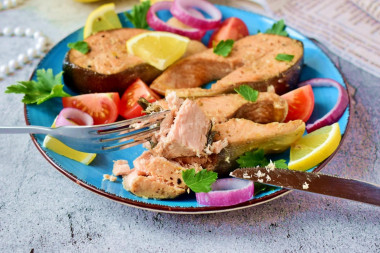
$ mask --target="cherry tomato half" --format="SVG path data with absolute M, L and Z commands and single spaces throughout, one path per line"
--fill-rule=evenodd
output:
M 149 102 L 153 102 L 159 99 L 161 97 L 151 90 L 141 79 L 137 79 L 136 81 L 129 86 L 122 96 L 119 108 L 119 114 L 125 118 L 129 119 L 137 117 L 144 116 L 143 109 L 137 102 L 139 98 L 143 97 L 149 101 Z
M 302 87 L 301 87 L 289 92 L 282 95 L 282 97 L 286 99 L 288 103 L 288 113 L 286 118 L 284 122 L 289 122 L 287 121 L 300 119 L 305 122 L 309 119 L 313 111 L 314 107 L 314 96 L 313 91 L 311 85 L 307 85 Z
M 247 27 L 245 23 L 240 19 L 235 17 L 231 17 L 224 20 L 219 28 L 213 32 L 209 41 L 208 48 L 212 48 L 214 44 L 218 44 L 221 40 L 225 40 L 230 39 L 235 40 L 235 41 L 239 39 L 249 35 L 249 32 Z
M 115 122 L 118 116 L 118 108 L 120 101 L 120 97 L 118 93 L 114 92 L 110 93 L 99 93 L 87 94 L 69 97 L 63 97 L 62 100 L 64 109 L 70 107 L 79 109 L 87 113 L 93 117 L 95 125 L 100 124 L 105 124 Z

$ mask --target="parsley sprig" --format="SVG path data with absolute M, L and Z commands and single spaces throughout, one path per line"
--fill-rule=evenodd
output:
M 202 170 L 196 173 L 194 169 L 189 169 L 187 170 L 183 170 L 182 173 L 182 177 L 186 185 L 193 191 L 197 193 L 200 192 L 208 192 L 212 190 L 211 185 L 215 182 L 219 175 L 215 172 L 209 171 L 205 169 Z
M 245 153 L 237 159 L 237 163 L 242 167 L 254 167 L 258 166 L 263 167 L 267 166 L 269 163 L 268 159 L 265 157 L 264 150 L 262 149 L 258 149 L 254 151 L 250 151 Z M 262 192 L 269 191 L 279 188 L 274 186 L 273 186 L 256 182 L 254 184 L 254 195 L 256 195 Z M 274 162 L 276 168 L 287 169 L 288 167 L 285 160 L 284 159 L 280 159 L 275 161 Z
M 268 34 L 274 34 L 284 36 L 289 36 L 289 34 L 285 31 L 286 27 L 286 26 L 283 19 L 280 20 L 273 24 L 271 28 L 267 29 L 265 33 Z
M 227 57 L 231 52 L 233 47 L 234 41 L 235 40 L 229 39 L 225 40 L 221 40 L 217 45 L 213 47 L 213 52 L 218 55 L 225 57 Z
M 285 54 L 279 53 L 281 54 L 277 54 L 275 58 L 276 60 L 281 61 L 291 62 L 293 60 L 294 56 L 294 55 Z
M 78 42 L 68 43 L 67 46 L 71 49 L 73 49 L 78 51 L 82 53 L 82 54 L 86 54 L 88 53 L 90 49 L 87 42 L 83 41 L 76 41 Z
M 37 81 L 32 80 L 30 81 L 20 81 L 13 85 L 8 86 L 5 93 L 9 93 L 24 94 L 22 102 L 26 104 L 40 104 L 54 97 L 67 97 L 71 96 L 71 95 L 63 91 L 62 76 L 63 71 L 54 76 L 52 70 L 53 69 L 44 70 L 46 69 L 39 69 L 36 73 L 37 77 Z
M 259 93 L 259 92 L 251 87 L 252 86 L 246 85 L 240 85 L 239 87 L 234 89 L 237 93 L 241 95 L 242 97 L 248 101 L 253 102 L 254 102 L 257 100 Z
M 237 159 L 237 163 L 243 168 L 261 166 L 259 167 L 264 167 L 268 165 L 270 163 L 268 159 L 265 157 L 264 150 L 262 149 L 258 149 L 253 151 L 249 151 L 245 153 Z M 288 168 L 285 160 L 284 159 L 280 159 L 275 161 L 274 162 L 276 168 L 286 169 Z
M 144 1 L 139 5 L 134 5 L 130 13 L 129 12 L 125 12 L 125 14 L 128 19 L 134 26 L 136 28 L 148 29 L 150 27 L 149 26 L 146 20 L 147 13 L 150 7 L 150 1 Z

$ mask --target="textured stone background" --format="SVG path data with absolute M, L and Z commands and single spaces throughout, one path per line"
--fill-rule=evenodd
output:
M 0 146 L 0 252 L 52 252 L 115 252 L 119 251 L 134 252 L 203 252 L 207 250 L 213 252 L 326 252 L 331 251 L 380 252 L 380 209 L 374 206 L 301 192 L 293 192 L 281 198 L 259 206 L 233 212 L 207 215 L 176 215 L 151 212 L 125 206 L 96 195 L 78 186 L 56 171 L 39 153 L 28 135 L 8 136 L 3 134 Z M 341 149 L 325 169 L 324 173 L 337 174 L 380 184 L 380 121 L 380 80 L 358 69 L 328 52 L 352 86 L 350 90 L 352 102 L 350 128 Z M 19 26 L 40 29 L 55 43 L 71 32 L 82 26 L 88 14 L 97 4 L 86 5 L 67 0 L 26 0 L 24 4 L 13 10 L 0 11 L 0 28 L 7 26 Z M 0 97 L 1 125 L 24 125 L 23 106 L 20 102 L 21 95 L 4 95 L 5 87 L 19 80 L 27 80 L 37 64 L 38 59 L 0 82 Z M 0 63 L 4 63 L 32 45 L 33 40 L 0 37 Z M 124 10 L 137 1 L 117 1 L 118 12 Z

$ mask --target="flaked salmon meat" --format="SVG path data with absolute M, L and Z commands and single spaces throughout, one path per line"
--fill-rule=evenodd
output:
M 216 171 L 221 176 L 229 172 L 235 165 L 237 157 L 250 150 L 263 147 L 266 152 L 280 152 L 286 149 L 295 141 L 301 137 L 305 129 L 305 123 L 299 120 L 286 123 L 273 122 L 268 124 L 255 123 L 249 120 L 233 118 L 217 124 L 212 124 L 210 119 L 195 100 L 185 99 L 179 99 L 173 94 L 166 98 L 167 108 L 171 109 L 171 113 L 163 121 L 160 128 L 154 139 L 158 143 L 146 151 L 133 162 L 134 168 L 127 174 L 123 176 L 123 188 L 140 197 L 161 199 L 174 198 L 186 192 L 188 188 L 182 178 L 182 171 L 193 168 L 197 171 L 204 169 Z M 219 105 L 223 107 L 229 105 Z

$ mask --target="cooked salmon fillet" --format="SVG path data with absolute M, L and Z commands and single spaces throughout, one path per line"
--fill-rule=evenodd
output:
M 150 151 L 146 151 L 133 162 L 134 168 L 132 172 L 123 177 L 123 185 L 125 189 L 140 197 L 162 199 L 173 198 L 184 193 L 187 187 L 182 178 L 182 171 L 188 169 L 188 167 L 181 166 L 178 162 L 172 161 L 160 156 L 156 156 Z M 191 167 L 198 171 L 202 168 L 195 164 Z
M 129 85 L 139 78 L 149 85 L 162 71 L 150 65 L 137 56 L 132 55 L 127 52 L 126 43 L 129 39 L 137 35 L 148 31 L 149 30 L 130 28 L 122 28 L 120 29 L 108 30 L 97 33 L 85 39 L 89 47 L 90 51 L 85 54 L 73 49 L 69 50 L 65 57 L 63 67 L 64 72 L 63 77 L 66 85 L 75 91 L 80 93 L 109 92 L 118 92 L 121 94 L 126 90 Z M 206 50 L 206 48 L 201 42 L 195 41 L 190 41 L 185 54 L 186 56 Z
M 213 123 L 221 123 L 233 118 L 241 118 L 248 119 L 254 122 L 259 123 L 282 122 L 286 117 L 288 110 L 288 106 L 286 100 L 280 96 L 272 92 L 259 92 L 259 96 L 255 102 L 248 101 L 238 94 L 223 94 L 214 96 L 194 98 L 194 100 L 208 118 L 212 120 Z M 169 109 L 168 104 L 165 100 L 160 100 L 155 102 L 156 104 L 165 109 Z
M 157 145 L 153 148 L 153 152 L 158 155 L 168 158 L 168 159 L 183 156 L 198 156 L 204 153 L 207 141 L 207 135 L 211 126 L 211 121 L 194 101 L 187 99 L 182 104 L 176 115 L 172 125 L 166 136 L 160 139 Z
M 266 91 L 268 85 L 273 85 L 277 94 L 281 94 L 287 91 L 297 82 L 301 67 L 303 56 L 303 47 L 302 42 L 286 37 L 277 35 L 260 33 L 260 34 L 249 36 L 236 41 L 229 56 L 225 57 L 217 55 L 210 49 L 185 58 L 179 61 L 170 67 L 152 82 L 151 88 L 160 94 L 164 95 L 167 90 L 186 88 L 196 88 L 215 80 L 219 80 L 213 84 L 211 90 L 203 91 L 198 89 L 187 91 L 189 96 L 198 96 L 210 94 L 219 94 L 233 91 L 233 88 L 243 84 L 248 84 L 261 91 Z M 276 61 L 277 54 L 284 54 L 295 55 L 291 62 Z M 179 90 L 176 94 L 181 97 L 184 91 Z
M 233 119 L 214 125 L 210 132 L 210 120 L 202 110 L 195 100 L 186 99 L 184 101 L 173 96 L 169 96 L 166 105 L 173 110 L 167 117 L 163 127 L 157 137 L 158 144 L 150 150 L 145 152 L 133 162 L 134 168 L 123 179 L 123 185 L 125 189 L 140 197 L 155 198 L 162 199 L 175 197 L 186 192 L 187 187 L 182 178 L 182 171 L 193 167 L 198 171 L 202 169 L 212 170 L 218 172 L 219 176 L 227 175 L 236 165 L 235 161 L 239 156 L 252 149 L 263 148 L 267 153 L 284 151 L 295 141 L 301 137 L 305 129 L 305 124 L 300 120 L 283 123 L 276 123 L 260 124 L 244 119 Z

